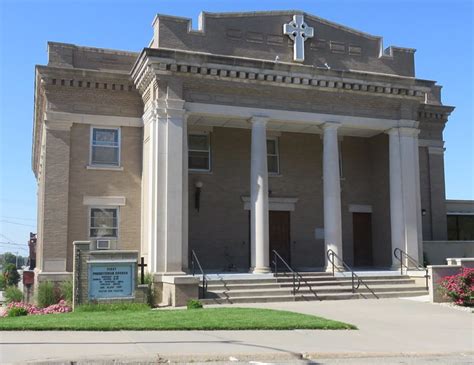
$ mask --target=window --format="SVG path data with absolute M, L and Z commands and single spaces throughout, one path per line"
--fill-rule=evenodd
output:
M 90 234 L 89 232 L 91 238 L 114 238 L 118 237 L 118 208 L 91 208 L 90 211 Z
M 344 178 L 343 171 L 343 153 L 342 144 L 342 140 L 339 140 L 338 146 L 339 150 L 338 149 L 339 163 L 339 168 L 340 178 L 342 179 Z
M 91 157 L 90 159 L 91 165 L 108 166 L 120 166 L 120 128 L 92 128 L 91 145 Z
M 279 152 L 278 139 L 276 138 L 270 138 L 272 139 L 267 139 L 267 161 L 269 175 L 270 174 L 278 175 L 280 171 L 279 170 Z
M 211 171 L 211 163 L 210 134 L 189 134 L 188 137 L 188 166 L 189 170 L 200 171 Z

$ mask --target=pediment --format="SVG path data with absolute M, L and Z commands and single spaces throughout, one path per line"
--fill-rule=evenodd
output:
M 316 67 L 344 70 L 356 70 L 413 76 L 413 49 L 391 48 L 383 50 L 381 37 L 372 35 L 296 10 L 284 11 L 253 12 L 245 13 L 200 13 L 198 29 L 193 29 L 191 19 L 157 14 L 154 23 L 154 36 L 152 47 L 202 52 L 214 54 L 291 63 L 296 62 L 294 58 L 293 40 L 283 32 L 283 25 L 290 23 L 295 15 L 302 15 L 306 24 L 314 30 L 314 35 L 304 42 L 304 60 L 300 63 Z

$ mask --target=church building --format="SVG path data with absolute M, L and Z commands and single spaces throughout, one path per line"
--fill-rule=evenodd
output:
M 440 84 L 415 77 L 415 49 L 391 46 L 384 48 L 382 38 L 296 10 L 240 13 L 201 13 L 197 27 L 189 19 L 159 14 L 153 21 L 153 37 L 148 45 L 135 45 L 141 53 L 49 42 L 47 66 L 36 66 L 32 167 L 37 179 L 38 195 L 37 275 L 66 278 L 73 271 L 73 241 L 91 241 L 95 249 L 138 250 L 149 272 L 163 276 L 178 276 L 190 272 L 191 259 L 195 254 L 206 272 L 269 273 L 274 250 L 295 270 L 324 271 L 329 269 L 327 251 L 331 250 L 352 267 L 370 269 L 397 267 L 396 248 L 423 262 L 423 241 L 448 239 L 445 195 L 443 130 L 453 107 L 442 105 Z

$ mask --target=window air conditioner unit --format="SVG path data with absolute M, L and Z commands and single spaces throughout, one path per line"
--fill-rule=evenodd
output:
M 97 245 L 97 249 L 100 250 L 106 250 L 110 249 L 110 245 L 111 241 L 109 240 L 98 240 L 96 241 Z

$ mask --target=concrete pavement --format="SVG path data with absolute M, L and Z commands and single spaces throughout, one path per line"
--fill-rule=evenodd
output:
M 288 310 L 317 315 L 358 325 L 359 330 L 327 331 L 317 330 L 269 331 L 166 331 L 68 332 L 53 331 L 41 332 L 0 332 L 0 363 L 24 363 L 32 361 L 86 361 L 100 359 L 108 363 L 114 359 L 132 363 L 165 360 L 180 362 L 218 361 L 232 362 L 231 357 L 238 363 L 257 361 L 293 363 L 323 363 L 332 364 L 359 363 L 357 359 L 367 358 L 404 359 L 417 359 L 424 363 L 454 363 L 465 364 L 473 361 L 474 339 L 472 313 L 434 304 L 400 299 L 383 299 L 379 300 L 354 300 L 340 301 L 240 304 L 239 307 L 261 307 Z M 444 362 L 430 362 L 432 358 L 437 361 L 443 358 L 456 360 Z M 415 362 L 402 362 L 410 364 Z

